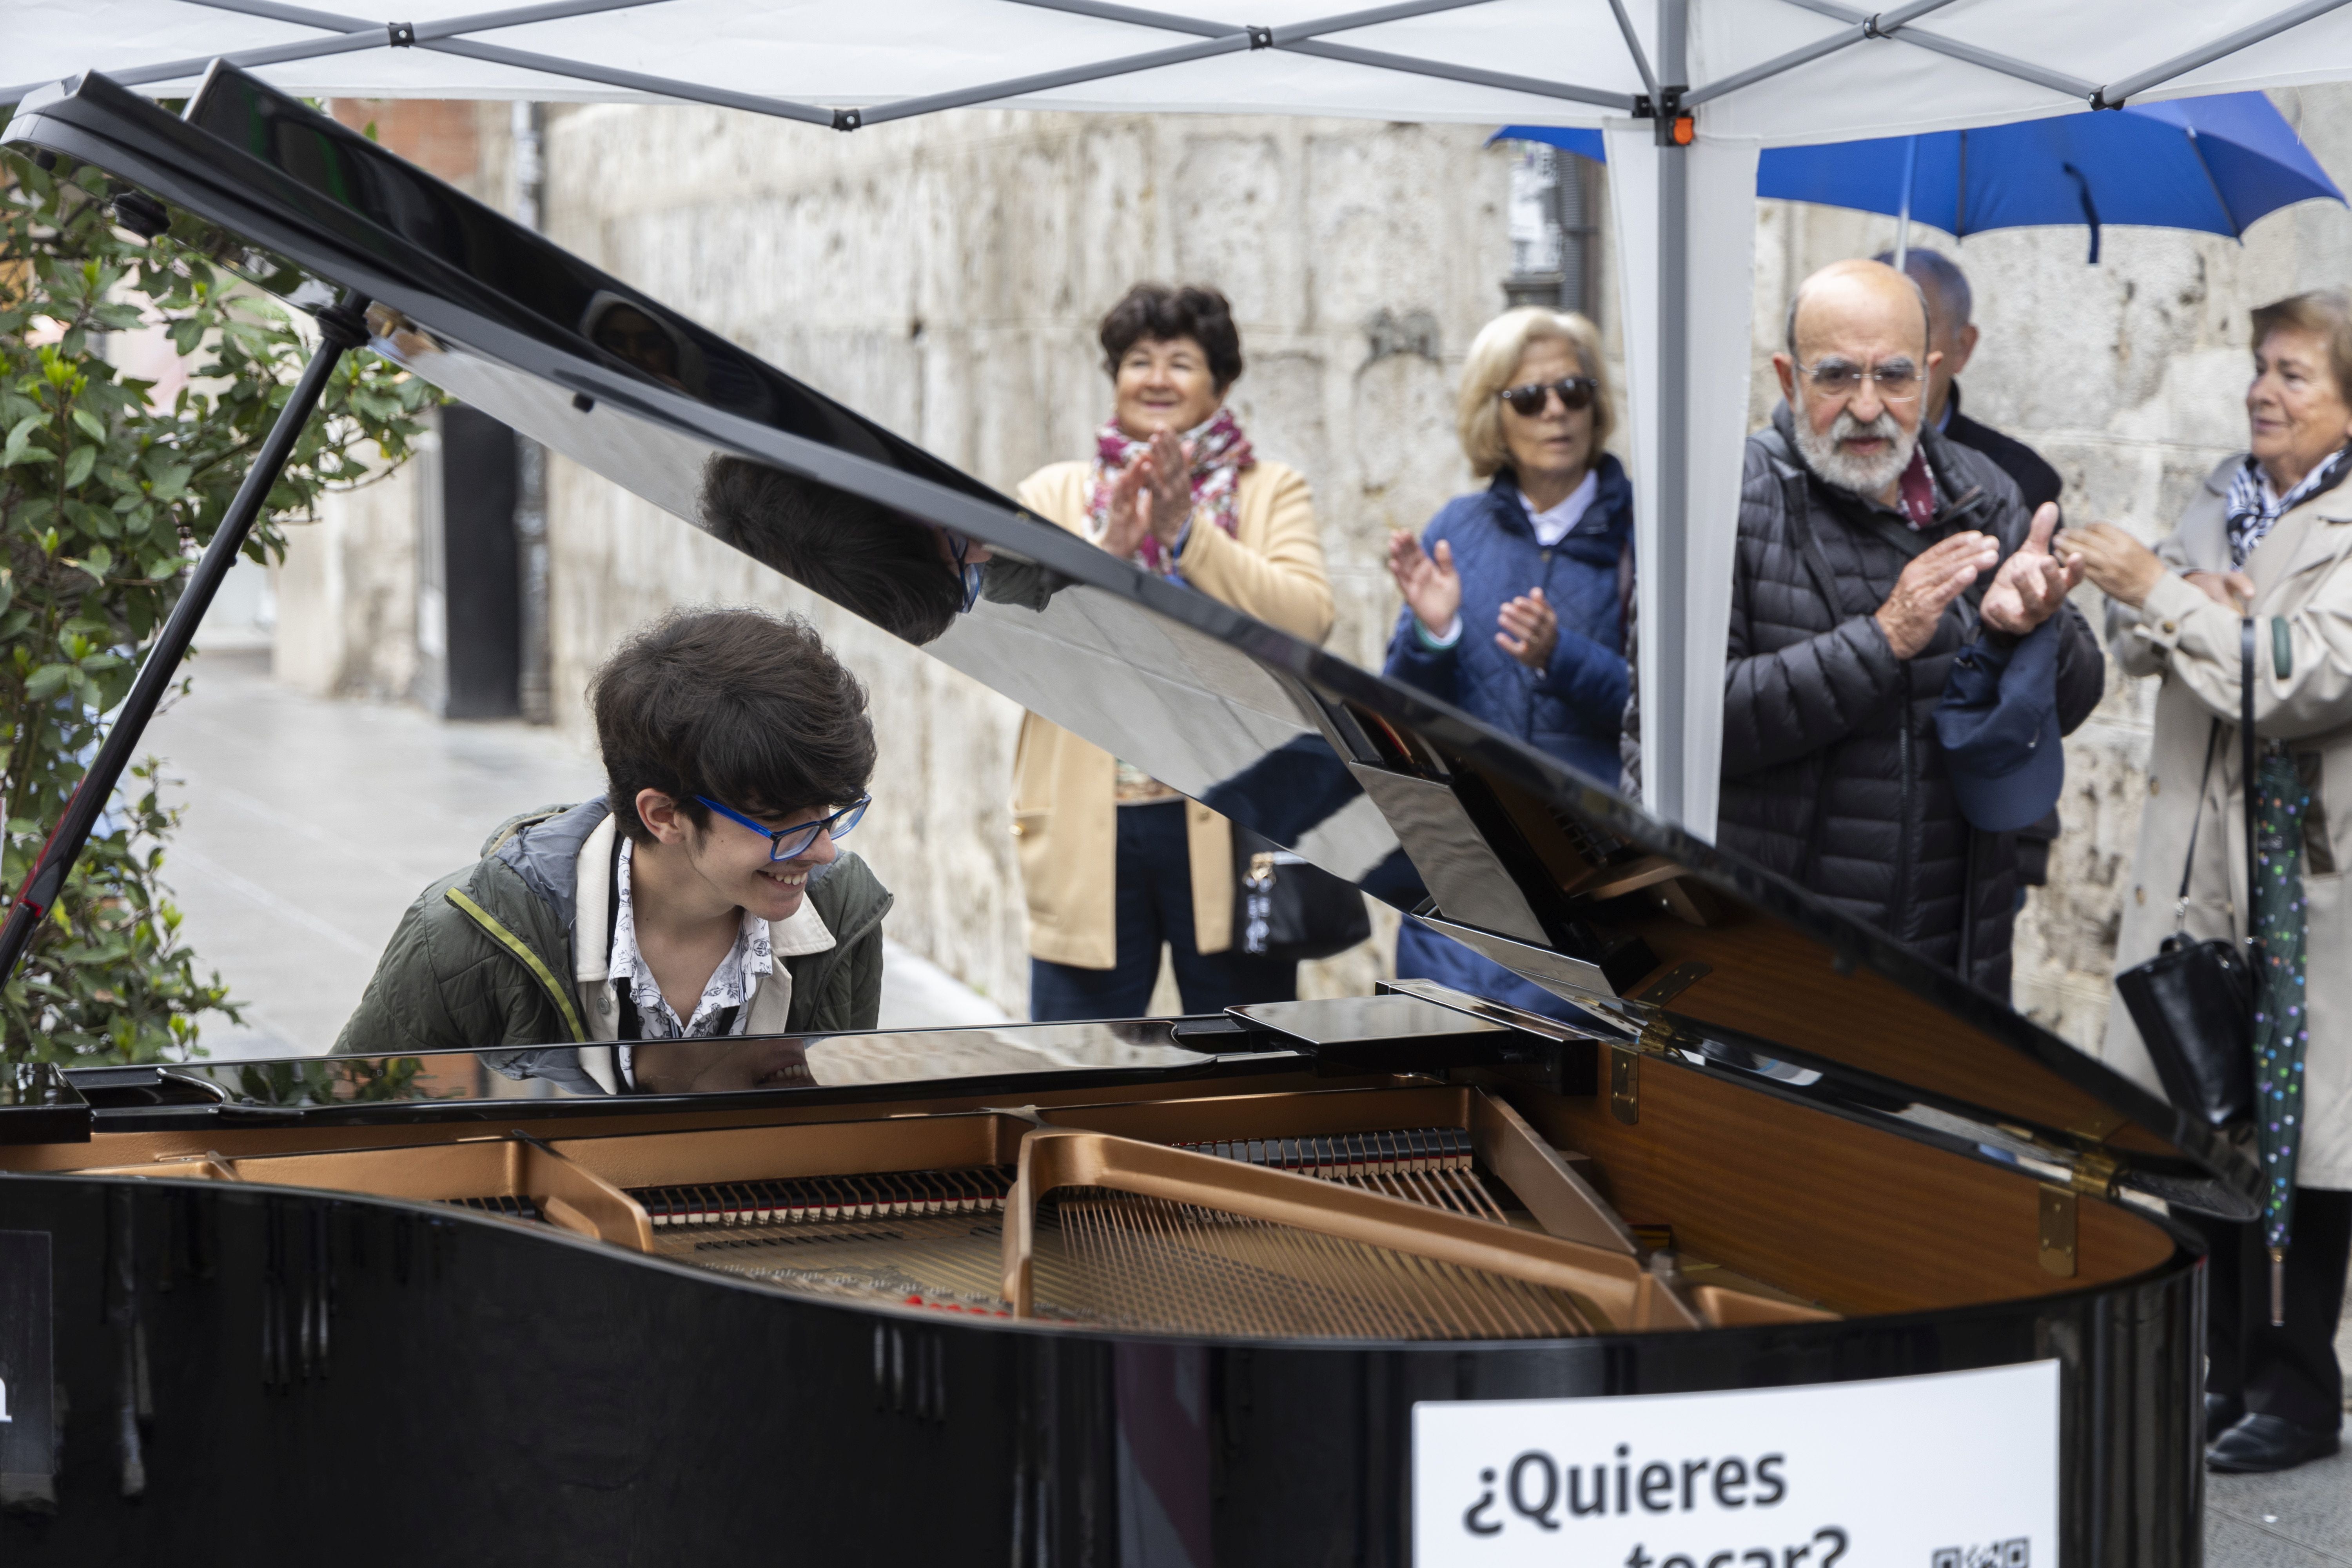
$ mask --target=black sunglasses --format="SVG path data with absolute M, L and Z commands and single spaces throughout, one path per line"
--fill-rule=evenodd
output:
M 1497 395 L 1516 412 L 1524 417 L 1536 417 L 1545 411 L 1549 395 L 1558 393 L 1564 409 L 1570 412 L 1581 411 L 1591 406 L 1598 389 L 1598 382 L 1591 377 L 1574 376 L 1549 383 L 1529 384 L 1504 389 Z

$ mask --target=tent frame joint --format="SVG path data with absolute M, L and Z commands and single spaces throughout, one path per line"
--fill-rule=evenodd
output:
M 1648 94 L 1635 96 L 1633 118 L 1652 120 L 1656 144 L 1662 147 L 1687 147 L 1695 138 L 1696 116 L 1684 103 L 1690 88 L 1683 83 L 1659 86 L 1654 100 Z
M 864 122 L 862 111 L 856 108 L 836 108 L 832 110 L 830 127 L 837 132 L 848 132 L 858 130 Z
M 1249 49 L 1254 51 L 1274 47 L 1276 43 L 1274 29 L 1270 26 L 1246 26 L 1244 29 L 1247 37 Z
M 416 33 L 415 24 L 408 22 L 392 22 L 385 25 L 389 47 L 396 48 L 414 47 L 416 42 Z

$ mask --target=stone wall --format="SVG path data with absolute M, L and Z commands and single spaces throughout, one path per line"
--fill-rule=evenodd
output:
M 418 663 L 416 598 L 418 513 L 425 487 L 419 482 L 433 458 L 428 450 L 408 467 L 361 487 L 321 496 L 314 521 L 285 522 L 286 553 L 270 571 L 277 616 L 270 649 L 273 677 L 310 695 L 399 700 L 409 697 Z
M 1376 662 L 1394 604 L 1381 559 L 1388 529 L 1418 526 L 1470 480 L 1452 437 L 1453 378 L 1472 334 L 1498 308 L 1508 263 L 1507 158 L 1474 130 L 1277 119 L 1157 119 L 966 111 L 838 135 L 719 111 L 608 106 L 550 111 L 548 229 L 563 245 L 1005 490 L 1044 463 L 1083 455 L 1109 403 L 1095 323 L 1129 284 L 1146 278 L 1209 281 L 1233 298 L 1249 365 L 1231 400 L 1259 451 L 1299 468 L 1313 482 L 1340 610 L 1331 647 L 1358 662 Z M 557 722 L 580 731 L 583 679 L 624 632 L 674 603 L 755 603 L 805 611 L 869 681 L 885 750 L 877 802 L 856 843 L 899 896 L 891 931 L 1018 1014 L 1026 999 L 1026 949 L 1006 803 L 1017 710 L 970 680 L 779 581 L 576 467 L 558 461 L 551 477 L 551 613 Z M 1311 989 L 1368 991 L 1378 961 L 1370 948 L 1318 968 Z
M 1471 130 L 1310 121 L 1055 116 L 971 110 L 839 136 L 714 110 L 597 107 L 550 110 L 548 224 L 558 241 L 1003 488 L 1045 461 L 1081 454 L 1108 401 L 1091 327 L 1124 286 L 1141 276 L 1208 280 L 1234 298 L 1251 367 L 1233 396 L 1260 450 L 1297 466 L 1313 480 L 1341 609 L 1333 648 L 1362 663 L 1376 660 L 1393 602 L 1379 561 L 1387 529 L 1415 525 L 1469 480 L 1451 438 L 1451 386 L 1470 335 L 1497 308 L 1508 262 L 1507 159 Z M 2241 443 L 2249 310 L 2294 289 L 2352 281 L 2352 214 L 2309 203 L 2231 238 L 2108 227 L 2095 268 L 2082 229 L 2003 231 L 1965 240 L 1914 230 L 1969 270 L 1985 341 L 1964 381 L 1970 412 L 2037 445 L 2064 475 L 2070 518 L 2109 517 L 2157 540 L 2205 470 Z M 675 603 L 758 603 L 808 611 L 871 681 L 887 760 L 859 844 L 900 896 L 892 932 L 1019 1013 L 1026 991 L 1021 909 L 1003 800 L 1017 714 L 990 692 L 826 607 L 577 468 L 557 462 L 551 482 L 557 722 L 584 741 L 581 682 L 621 634 Z M 2071 742 L 2065 837 L 2019 925 L 2019 1005 L 2080 1044 L 2096 1046 L 2119 901 L 2129 895 L 2151 691 L 2115 679 L 2100 711 Z M 328 525 L 296 543 L 281 596 L 280 670 L 320 689 L 402 689 L 414 584 L 390 489 L 331 503 Z M 1769 202 L 1759 214 L 1752 414 L 1760 422 L 1775 396 L 1769 363 L 1788 289 L 1813 267 L 1892 244 L 1892 219 Z M 481 106 L 471 151 L 445 119 L 383 120 L 386 141 L 472 167 L 464 182 L 502 203 L 505 106 Z M 2325 165 L 2352 170 L 2352 89 L 2327 87 L 2273 95 Z M 1309 977 L 1316 990 L 1364 989 L 1376 960 L 1359 953 Z M 1616 333 L 1605 243 L 1601 325 Z M 356 121 L 384 107 L 337 108 Z

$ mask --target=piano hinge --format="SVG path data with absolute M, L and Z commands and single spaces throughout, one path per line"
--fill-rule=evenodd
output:
M 1653 1021 L 1643 1025 L 1636 1040 L 1609 1043 L 1611 1079 L 1611 1110 L 1617 1120 L 1628 1125 L 1639 1122 L 1641 1058 L 1646 1056 L 1665 1059 L 1684 1046 L 1697 1047 L 1696 1038 L 1661 1022 Z
M 1635 999 L 1651 1005 L 1663 1006 L 1701 979 L 1712 973 L 1712 966 L 1701 961 L 1693 960 L 1678 963 L 1637 994 Z
M 2070 1175 L 2069 1185 L 2073 1193 L 2105 1200 L 2113 1198 L 2117 1176 L 2124 1163 L 2115 1155 L 2100 1150 L 2083 1150 L 2075 1153 Z
M 2074 1278 L 2077 1270 L 2077 1226 L 2078 1199 L 2074 1189 L 2043 1183 L 2038 1188 L 2038 1239 L 2040 1265 L 2047 1273 L 2062 1278 Z
M 1622 1124 L 1638 1124 L 1640 1112 L 1641 1055 L 1638 1043 L 1612 1043 L 1610 1048 L 1610 1109 L 1613 1117 Z

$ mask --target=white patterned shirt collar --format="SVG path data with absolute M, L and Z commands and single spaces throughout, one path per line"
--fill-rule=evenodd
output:
M 713 1037 L 717 1018 L 730 1007 L 737 1009 L 725 1033 L 739 1034 L 746 1027 L 750 1003 L 763 978 L 772 972 L 772 939 L 768 923 L 746 909 L 735 943 L 711 973 L 691 1016 L 681 1023 L 640 953 L 635 934 L 631 889 L 632 842 L 624 837 L 620 848 L 614 895 L 617 904 L 608 972 L 612 981 L 625 982 L 638 1016 L 640 1039 L 648 1041 Z M 619 1047 L 624 1075 L 633 1081 L 627 1045 Z

